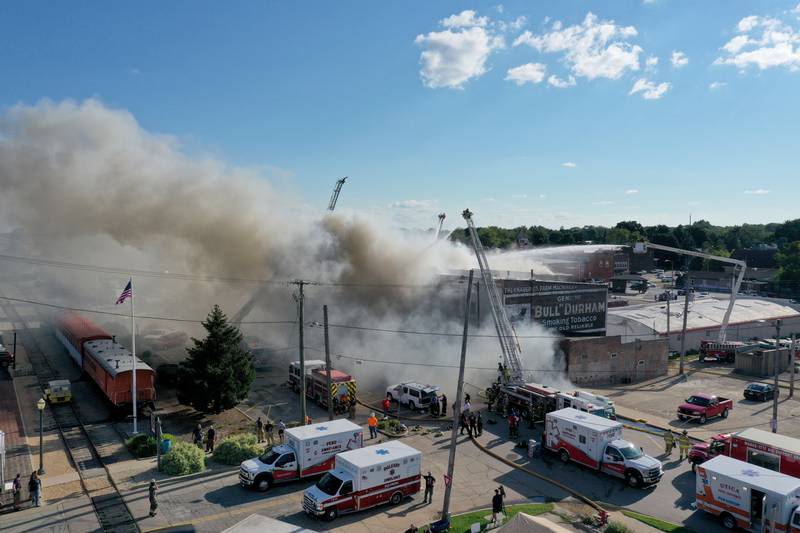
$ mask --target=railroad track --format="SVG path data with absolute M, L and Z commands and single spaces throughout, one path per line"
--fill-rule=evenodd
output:
M 140 529 L 109 472 L 80 418 L 78 407 L 74 403 L 50 406 L 52 421 L 50 427 L 58 430 L 70 458 L 78 473 L 81 486 L 91 500 L 95 513 L 104 532 L 113 533 L 139 533 Z M 22 328 L 18 333 L 18 339 L 26 348 L 31 365 L 42 388 L 50 381 L 61 377 L 45 355 L 35 335 L 28 328 Z M 10 320 L 19 323 L 23 322 L 13 305 L 2 305 Z

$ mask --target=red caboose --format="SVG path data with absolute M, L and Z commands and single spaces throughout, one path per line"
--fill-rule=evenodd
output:
M 134 357 L 128 349 L 116 342 L 115 338 L 83 316 L 77 313 L 71 312 L 59 316 L 56 324 L 55 335 L 67 349 L 73 359 L 99 387 L 107 398 L 116 406 L 130 405 L 132 399 L 132 370 Z M 150 402 L 155 401 L 155 370 L 136 357 L 137 403 Z

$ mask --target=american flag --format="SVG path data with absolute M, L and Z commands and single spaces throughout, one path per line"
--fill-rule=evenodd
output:
M 116 301 L 116 304 L 120 304 L 124 302 L 127 298 L 132 297 L 132 279 L 128 283 Z

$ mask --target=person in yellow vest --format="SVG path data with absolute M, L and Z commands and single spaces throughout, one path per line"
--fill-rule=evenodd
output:
M 680 453 L 680 458 L 681 462 L 684 458 L 688 458 L 688 453 L 691 446 L 691 442 L 685 429 L 682 433 L 678 438 L 678 442 Z
M 667 430 L 669 431 L 665 431 L 663 435 L 665 448 L 665 452 L 664 452 L 667 457 L 670 457 L 672 452 L 673 446 L 674 448 L 675 439 L 674 435 L 671 430 Z

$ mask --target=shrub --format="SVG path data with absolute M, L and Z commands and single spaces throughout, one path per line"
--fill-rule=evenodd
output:
M 236 434 L 226 438 L 216 447 L 213 455 L 213 459 L 220 463 L 228 465 L 239 465 L 241 462 L 259 455 L 262 453 L 263 449 L 257 442 L 256 436 L 252 434 Z
M 203 451 L 196 446 L 185 442 L 177 441 L 170 452 L 163 457 L 162 462 L 162 468 L 164 472 L 170 475 L 178 475 L 189 474 L 199 472 L 205 469 L 205 455 Z
M 630 529 L 624 524 L 616 521 L 611 521 L 605 529 L 603 533 L 630 533 Z
M 156 439 L 152 436 L 144 434 L 140 434 L 129 439 L 126 443 L 127 448 L 135 457 L 140 458 L 151 457 L 156 455 Z M 175 444 L 175 436 L 171 434 L 165 433 L 161 435 L 163 439 L 171 440 L 173 447 Z

